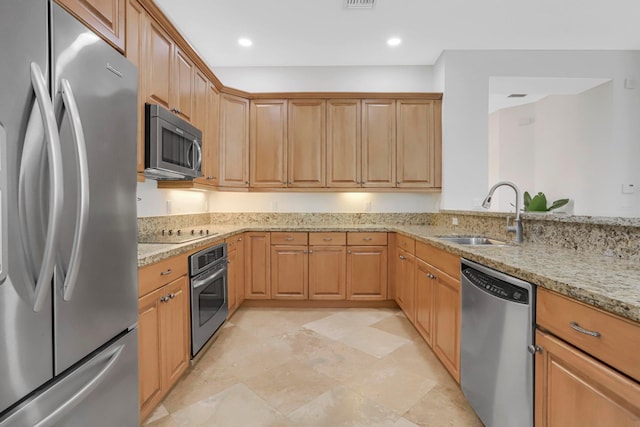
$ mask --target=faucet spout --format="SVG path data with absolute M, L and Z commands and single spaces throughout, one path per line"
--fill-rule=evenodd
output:
M 500 181 L 491 187 L 488 194 L 485 198 L 482 204 L 483 208 L 487 209 L 490 207 L 493 195 L 497 188 L 504 186 L 510 187 L 514 190 L 516 198 L 515 206 L 516 212 L 515 225 L 509 225 L 509 220 L 507 217 L 507 231 L 516 233 L 515 241 L 518 243 L 523 243 L 523 232 L 522 221 L 520 216 L 521 202 L 521 192 L 515 183 L 508 181 Z

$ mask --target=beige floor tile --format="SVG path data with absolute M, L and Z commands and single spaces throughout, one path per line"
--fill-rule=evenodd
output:
M 373 327 L 392 334 L 411 340 L 418 338 L 419 334 L 415 328 L 405 316 L 390 316 L 382 320 L 371 325 Z
M 376 362 L 366 371 L 355 376 L 345 384 L 361 394 L 394 411 L 400 415 L 404 413 L 414 405 L 438 383 L 436 381 L 414 373 L 396 364 L 387 361 L 383 359 Z
M 303 325 L 304 328 L 312 330 L 317 333 L 332 339 L 339 339 L 352 333 L 359 328 L 373 324 L 385 318 L 392 316 L 394 312 L 384 309 L 347 309 L 342 311 L 318 320 L 307 323 Z
M 384 357 L 406 344 L 411 343 L 411 340 L 394 335 L 369 326 L 364 326 L 353 330 L 337 340 L 348 346 L 352 347 L 375 357 L 380 358 Z
M 145 427 L 179 427 L 174 420 L 171 415 L 169 415 L 148 424 L 145 424 Z
M 250 426 L 255 427 L 281 425 L 287 424 L 285 418 L 271 407 L 263 400 L 243 384 L 237 384 L 224 391 L 207 399 L 198 402 L 171 415 L 176 425 L 182 427 L 210 427 L 214 426 L 235 427 L 245 427 Z
M 144 425 L 148 425 L 169 415 L 169 412 L 166 407 L 162 404 L 161 403 L 147 419 L 144 423 Z
M 288 414 L 311 401 L 335 386 L 335 379 L 329 377 L 315 371 L 299 361 L 291 361 L 274 368 L 262 374 L 244 381 L 244 384 L 261 397 L 282 414 Z
M 437 427 L 456 427 L 460 426 L 469 427 L 483 427 L 482 423 L 473 411 L 459 388 L 451 388 L 437 385 L 409 410 L 404 414 L 404 418 L 420 426 Z
M 419 426 L 403 417 L 400 417 L 393 425 L 393 427 L 419 427 Z
M 233 376 L 227 374 L 226 370 L 211 370 L 203 371 L 193 369 L 178 382 L 163 402 L 165 407 L 171 412 L 175 412 L 188 406 L 196 402 L 214 395 L 237 383 L 238 379 Z
M 303 361 L 309 368 L 333 378 L 340 382 L 348 380 L 358 373 L 368 371 L 371 365 L 377 361 L 375 357 L 336 341 L 332 341 L 327 344 L 318 347 L 313 351 L 307 354 Z
M 425 342 L 419 339 L 401 347 L 387 356 L 384 360 L 403 367 L 411 372 L 436 381 L 440 384 L 449 387 L 457 386 L 455 382 L 435 355 Z
M 298 426 L 319 427 L 331 427 L 354 426 L 361 427 L 392 426 L 399 417 L 389 410 L 367 398 L 343 386 L 339 386 L 327 392 L 290 414 L 289 419 Z

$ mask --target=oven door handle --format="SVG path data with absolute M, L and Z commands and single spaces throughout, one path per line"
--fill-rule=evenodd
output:
M 192 289 L 197 289 L 203 286 L 207 285 L 212 281 L 220 277 L 226 273 L 227 269 L 228 268 L 224 267 L 202 278 L 197 280 L 193 280 L 191 283 L 192 285 Z

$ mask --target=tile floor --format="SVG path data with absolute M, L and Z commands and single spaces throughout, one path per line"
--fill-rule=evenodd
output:
M 217 340 L 174 388 L 145 424 L 149 427 L 205 426 L 210 427 L 309 426 L 329 427 L 348 426 L 394 426 L 398 427 L 421 426 L 482 426 L 458 387 L 401 311 L 393 309 L 285 309 L 241 308 L 222 329 Z

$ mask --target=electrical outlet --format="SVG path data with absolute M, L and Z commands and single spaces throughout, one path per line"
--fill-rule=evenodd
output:
M 172 213 L 172 202 L 171 200 L 167 200 L 166 203 L 166 209 L 167 215 L 173 214 Z

